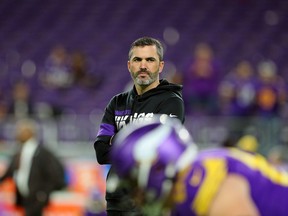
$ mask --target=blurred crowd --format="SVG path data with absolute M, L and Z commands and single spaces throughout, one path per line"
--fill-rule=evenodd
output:
M 220 122 L 227 120 L 226 128 L 230 136 L 238 139 L 245 135 L 250 134 L 255 135 L 261 144 L 261 148 L 257 150 L 268 156 L 270 150 L 275 146 L 282 145 L 286 145 L 288 141 L 285 135 L 285 120 L 287 117 L 288 105 L 287 107 L 288 80 L 285 80 L 285 71 L 280 71 L 276 63 L 271 59 L 266 59 L 256 62 L 249 59 L 241 59 L 228 71 L 224 71 L 225 62 L 221 62 L 212 46 L 207 43 L 198 43 L 186 64 L 179 68 L 178 73 L 171 79 L 177 82 L 183 84 L 183 92 L 186 114 L 195 119 L 207 116 L 212 119 L 217 119 L 221 118 Z
M 270 59 L 265 59 L 259 62 L 253 62 L 248 59 L 244 59 L 236 62 L 234 67 L 229 71 L 223 71 L 222 66 L 226 63 L 220 61 L 216 56 L 212 47 L 207 43 L 198 43 L 189 61 L 180 70 L 176 77 L 177 81 L 183 84 L 183 93 L 186 105 L 186 110 L 187 114 L 200 115 L 218 115 L 244 117 L 254 116 L 265 117 L 286 117 L 287 113 L 287 80 L 280 76 L 285 71 L 279 71 L 274 61 Z
M 32 117 L 41 118 L 46 117 L 50 118 L 59 116 L 63 111 L 63 106 L 62 104 L 54 101 L 61 100 L 60 95 L 76 88 L 80 89 L 84 92 L 88 93 L 92 91 L 96 91 L 98 87 L 102 84 L 103 78 L 92 72 L 90 59 L 82 50 L 74 50 L 70 52 L 62 45 L 55 45 L 48 54 L 46 59 L 43 65 L 38 66 L 40 69 L 36 77 L 36 84 L 31 81 L 30 77 L 23 74 L 12 80 L 5 86 L 0 86 L 0 119 L 3 119 L 8 116 L 19 118 L 24 117 Z M 37 94 L 39 89 L 44 89 L 42 90 L 48 94 L 41 95 Z M 49 98 L 49 94 L 53 97 L 53 102 Z M 11 91 L 6 91 L 8 87 Z M 34 97 L 38 95 L 38 100 Z M 76 105 L 78 102 L 74 101 Z
M 275 143 L 281 142 L 281 119 L 285 119 L 288 115 L 287 100 L 288 88 L 285 71 L 280 71 L 273 59 L 266 59 L 256 62 L 249 59 L 242 59 L 235 63 L 234 67 L 226 71 L 225 63 L 217 57 L 217 53 L 209 43 L 202 42 L 195 45 L 190 56 L 187 56 L 187 61 L 183 65 L 176 67 L 174 73 L 170 73 L 169 67 L 164 68 L 163 78 L 175 83 L 182 84 L 186 115 L 196 117 L 216 117 L 230 118 L 227 128 L 235 132 L 238 137 L 242 136 L 244 131 L 251 129 L 251 125 L 255 127 L 261 127 L 263 133 L 278 137 Z M 36 83 L 37 89 L 24 75 L 20 78 L 11 83 L 11 91 L 4 91 L 5 86 L 0 86 L 0 128 L 5 119 L 12 116 L 17 118 L 30 117 L 45 119 L 51 118 L 56 119 L 63 114 L 67 114 L 67 106 L 86 108 L 86 115 L 91 114 L 92 110 L 88 110 L 92 105 L 86 106 L 87 100 L 83 99 L 90 94 L 99 101 L 98 91 L 102 85 L 109 85 L 109 79 L 105 74 L 95 73 L 93 65 L 97 64 L 94 59 L 81 50 L 69 50 L 61 44 L 56 44 L 50 51 L 42 65 L 38 66 Z M 127 90 L 127 86 L 131 87 L 128 82 L 128 86 L 123 85 L 123 89 Z M 37 92 L 40 87 L 43 91 Z M 35 101 L 35 95 L 39 98 Z M 72 96 L 77 94 L 77 98 Z M 122 74 L 128 77 L 130 75 Z
M 170 78 L 172 82 L 183 84 L 183 95 L 185 100 L 186 112 L 188 115 L 221 116 L 232 116 L 247 117 L 251 116 L 270 117 L 286 117 L 287 113 L 287 81 L 281 76 L 285 71 L 278 71 L 277 65 L 270 59 L 265 59 L 259 62 L 252 62 L 247 59 L 239 60 L 230 71 L 223 71 L 225 63 L 218 59 L 216 54 L 211 46 L 207 43 L 203 42 L 197 44 L 190 58 L 188 57 L 187 63 L 176 69 L 176 73 Z M 87 91 L 91 90 L 95 91 L 103 83 L 104 77 L 100 77 L 91 71 L 91 59 L 84 52 L 77 50 L 69 53 L 63 45 L 56 45 L 51 50 L 42 66 L 38 76 L 37 84 L 47 91 L 59 90 L 64 91 L 68 89 L 82 88 Z M 3 89 L 0 89 L 0 117 L 5 115 L 5 112 L 17 116 L 39 113 L 40 108 L 51 116 L 61 113 L 61 106 L 57 107 L 48 101 L 42 101 L 47 103 L 33 104 L 33 91 L 24 77 L 14 81 L 12 85 L 11 91 L 8 95 L 4 93 Z
M 78 86 L 86 88 L 96 88 L 100 83 L 101 79 L 90 72 L 91 72 L 89 66 L 88 57 L 82 51 L 78 50 L 69 53 L 65 47 L 61 45 L 57 45 L 53 47 L 45 62 L 44 66 L 44 70 L 42 74 L 40 80 L 43 86 L 47 88 L 66 88 Z

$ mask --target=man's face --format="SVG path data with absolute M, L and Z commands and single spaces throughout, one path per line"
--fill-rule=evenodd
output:
M 135 47 L 133 50 L 131 58 L 128 62 L 128 69 L 135 84 L 141 86 L 148 86 L 153 83 L 159 80 L 159 75 L 162 71 L 164 66 L 164 62 L 160 60 L 158 55 L 157 52 L 156 46 L 145 46 L 143 47 Z
M 16 136 L 16 138 L 19 143 L 23 143 L 30 139 L 33 135 L 33 133 L 30 129 L 25 127 L 26 126 L 18 126 Z

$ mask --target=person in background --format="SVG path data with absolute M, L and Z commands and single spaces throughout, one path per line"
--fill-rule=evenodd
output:
M 53 191 L 62 189 L 66 187 L 65 169 L 64 169 L 63 165 L 59 159 L 39 141 L 37 131 L 37 125 L 32 119 L 20 119 L 16 125 L 16 138 L 19 144 L 19 148 L 13 156 L 9 164 L 5 173 L 0 178 L 0 182 L 1 182 L 8 178 L 13 178 L 16 186 L 15 196 L 16 198 L 16 205 L 24 208 L 25 216 L 41 216 L 45 207 L 49 204 L 49 196 Z
M 120 184 L 130 185 L 133 190 L 134 197 L 140 207 L 149 215 L 193 216 L 197 215 L 218 216 L 237 216 L 241 215 L 250 216 L 267 216 L 271 215 L 286 216 L 288 209 L 287 201 L 288 193 L 288 174 L 278 170 L 261 155 L 256 153 L 252 154 L 234 147 L 222 147 L 199 150 L 190 133 L 180 122 L 165 115 L 161 116 L 150 121 L 140 122 L 136 125 L 131 124 L 122 129 L 115 137 L 111 155 L 111 160 L 115 170 L 113 182 Z
M 251 63 L 247 60 L 243 60 L 238 62 L 236 66 L 221 80 L 219 87 L 219 95 L 221 107 L 221 114 L 224 115 L 240 117 L 252 117 L 255 113 L 255 107 L 256 85 L 256 78 L 255 71 Z
M 150 37 L 144 37 L 136 40 L 132 43 L 129 51 L 127 67 L 134 83 L 133 88 L 127 92 L 123 92 L 114 96 L 106 107 L 94 145 L 96 153 L 97 160 L 99 164 L 111 164 L 110 152 L 114 145 L 113 137 L 129 123 L 146 120 L 152 118 L 154 114 L 166 114 L 173 118 L 180 119 L 184 124 L 184 103 L 182 97 L 182 86 L 170 83 L 167 80 L 159 78 L 164 68 L 163 51 L 163 46 L 158 40 Z M 136 208 L 134 200 L 130 198 L 131 194 L 129 188 L 125 187 L 118 187 L 115 191 L 106 190 L 107 212 L 108 216 L 132 216 L 144 215 Z M 107 178 L 107 183 L 113 173 L 113 167 L 112 165 Z
M 66 49 L 62 44 L 58 44 L 53 47 L 50 52 L 45 62 L 43 67 L 43 71 L 40 77 L 40 79 L 44 88 L 51 89 L 65 89 L 70 87 L 72 82 L 72 76 L 69 70 L 70 59 L 70 55 Z
M 60 114 L 61 110 L 55 106 L 46 102 L 36 102 L 33 96 L 35 96 L 32 94 L 33 90 L 28 82 L 25 80 L 20 79 L 12 85 L 12 94 L 8 96 L 7 100 L 6 98 L 8 109 L 8 113 L 11 117 L 15 117 L 16 119 L 25 118 L 45 117 L 48 118 L 53 117 Z
M 12 96 L 10 101 L 9 99 L 9 105 L 8 110 L 9 114 L 15 117 L 16 118 L 27 118 L 32 116 L 36 114 L 36 108 L 32 98 L 31 91 L 29 84 L 26 81 L 22 80 L 18 80 L 12 87 Z
M 81 87 L 94 89 L 100 86 L 101 82 L 102 82 L 102 78 L 93 74 L 90 70 L 89 66 L 89 62 L 87 56 L 83 52 L 76 50 L 78 51 L 74 51 L 71 55 L 71 61 L 69 65 L 69 69 L 71 73 L 72 79 L 72 85 L 75 86 L 79 86 Z
M 256 116 L 267 118 L 280 117 L 286 102 L 287 98 L 286 87 L 286 83 L 284 79 L 278 74 L 278 69 L 276 64 L 272 61 L 263 61 L 258 64 L 257 73 L 258 71 L 258 79 L 256 93 Z
M 218 91 L 219 93 L 219 97 L 220 111 L 221 115 L 229 117 L 229 123 L 228 128 L 239 138 L 246 132 L 243 132 L 253 125 L 253 119 L 255 115 L 255 111 L 256 105 L 255 101 L 256 99 L 256 85 L 257 81 L 254 68 L 251 63 L 247 60 L 243 60 L 238 62 L 234 68 L 221 80 Z
M 281 131 L 283 122 L 282 117 L 283 112 L 286 106 L 287 100 L 286 82 L 283 78 L 279 73 L 278 68 L 274 61 L 266 60 L 258 63 L 257 68 L 257 72 L 258 78 L 256 88 L 256 118 L 254 123 L 256 128 L 261 128 L 261 133 L 265 135 L 270 133 L 270 137 L 266 136 L 262 136 L 260 140 L 262 146 L 263 154 L 267 155 L 267 153 L 272 147 L 281 143 L 280 136 L 281 138 Z
M 217 62 L 214 55 L 214 51 L 211 46 L 207 43 L 198 43 L 195 48 L 192 57 L 182 70 L 182 80 L 184 88 L 183 91 L 183 95 L 185 103 L 185 109 L 187 113 L 191 113 L 197 115 L 214 115 L 218 113 L 217 91 L 220 80 L 221 74 L 219 62 Z

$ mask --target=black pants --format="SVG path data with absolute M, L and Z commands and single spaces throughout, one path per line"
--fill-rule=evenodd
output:
M 25 208 L 25 216 L 42 216 L 43 214 L 43 208 L 39 209 L 41 208 Z
M 36 200 L 26 199 L 25 199 L 26 198 L 22 199 L 21 207 L 24 208 L 25 216 L 42 216 L 44 213 L 44 209 L 47 205 L 46 203 L 37 201 Z

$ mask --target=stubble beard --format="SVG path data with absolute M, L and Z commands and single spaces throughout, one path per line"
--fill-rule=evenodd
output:
M 142 73 L 141 71 L 134 74 L 132 72 L 131 75 L 133 79 L 136 84 L 142 87 L 146 87 L 150 85 L 156 81 L 159 73 L 158 72 L 154 73 L 153 73 L 146 71 L 147 75 L 148 75 L 147 79 L 143 79 L 139 78 L 139 74 Z

